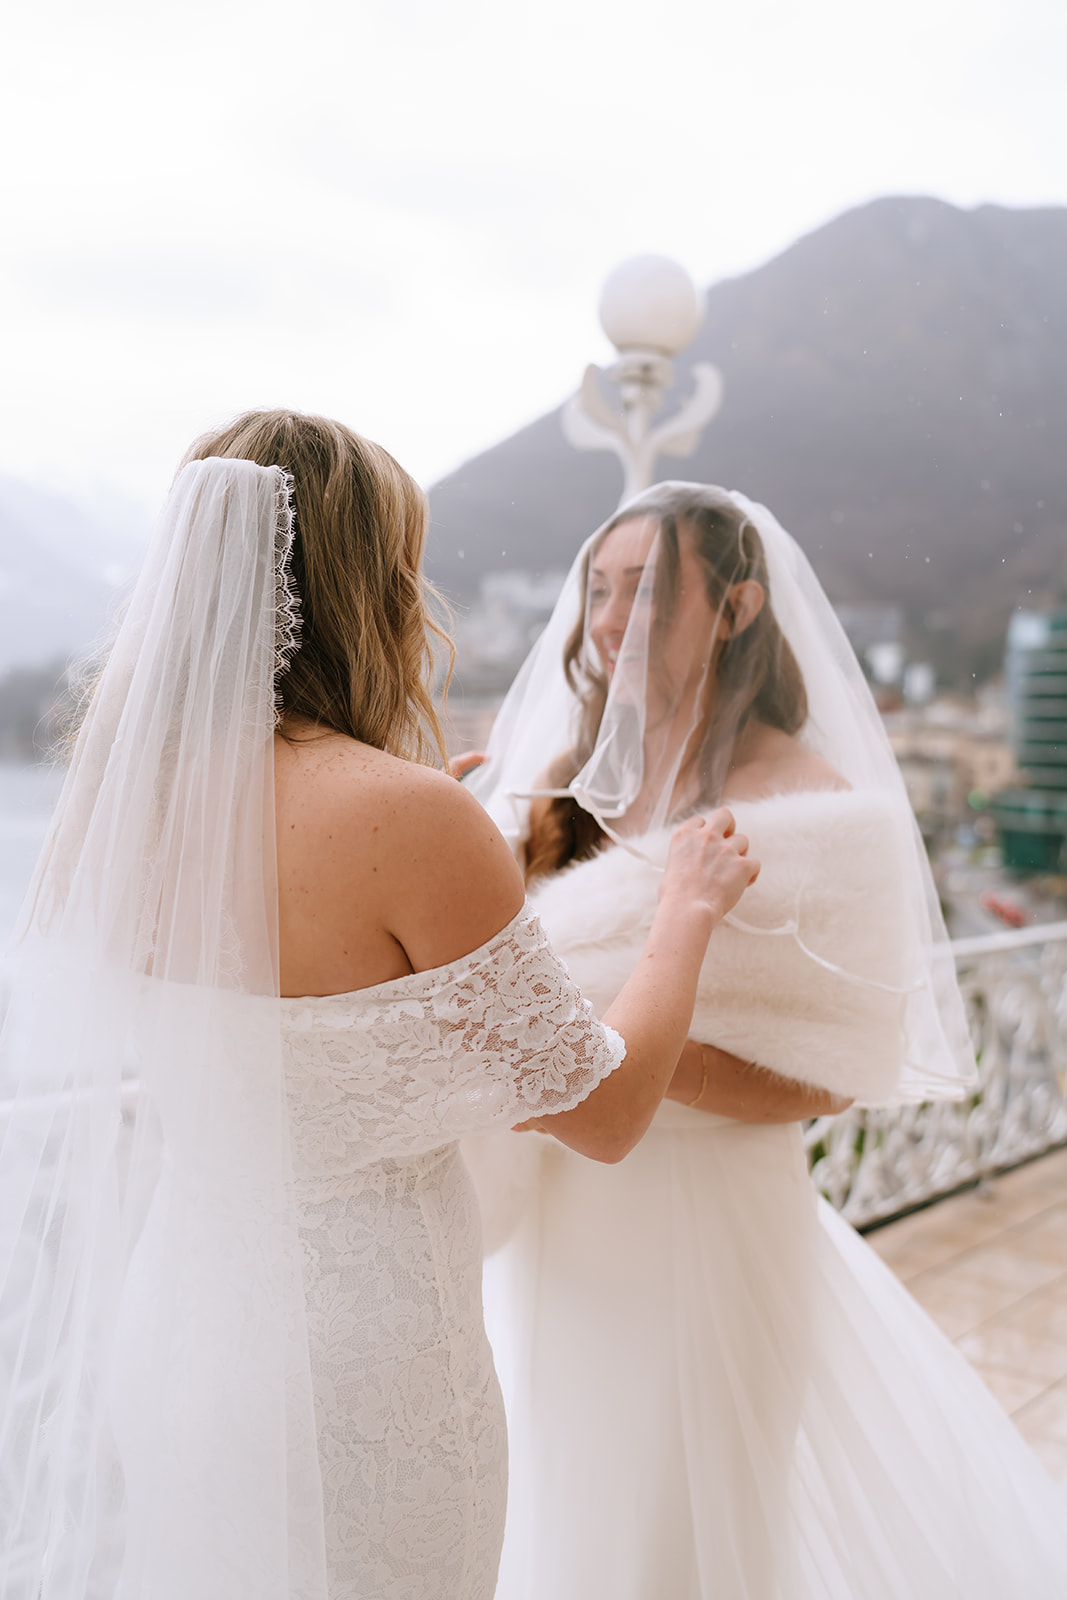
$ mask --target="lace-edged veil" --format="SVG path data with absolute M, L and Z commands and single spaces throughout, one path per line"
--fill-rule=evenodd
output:
M 959 1095 L 974 1078 L 973 1055 L 939 903 L 925 850 L 880 715 L 843 629 L 803 552 L 766 508 L 718 487 L 671 482 L 657 484 L 619 509 L 579 550 L 553 613 L 504 702 L 490 737 L 486 761 L 468 783 L 516 848 L 526 844 L 532 805 L 570 799 L 620 845 L 643 855 L 642 836 L 720 800 L 727 774 L 748 748 L 753 725 L 769 723 L 788 732 L 850 787 L 880 793 L 900 826 L 914 962 L 907 1000 L 907 1050 L 900 1099 Z M 685 517 L 694 510 L 724 526 L 712 585 L 698 567 L 686 568 Z M 644 531 L 626 565 L 611 575 L 606 536 L 624 525 Z M 755 579 L 764 598 L 755 620 L 745 612 L 745 584 Z M 791 934 L 804 949 L 802 929 L 776 929 Z
M 0 1046 L 0 1553 L 0 1591 L 11 1600 L 79 1600 L 96 1595 L 208 1600 L 253 1592 L 261 1600 L 326 1600 L 321 1499 L 297 1233 L 289 1188 L 289 1135 L 281 1059 L 273 777 L 276 678 L 298 643 L 295 607 L 285 579 L 293 529 L 288 475 L 244 460 L 206 459 L 181 468 L 93 697 L 26 908 Z

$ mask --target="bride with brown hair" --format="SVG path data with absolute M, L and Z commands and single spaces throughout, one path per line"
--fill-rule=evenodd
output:
M 481 1319 L 478 1221 L 457 1142 L 461 1135 L 551 1113 L 558 1138 L 598 1161 L 617 1161 L 645 1130 L 677 1064 L 709 935 L 758 870 L 725 810 L 677 828 L 642 961 L 599 1023 L 528 912 L 513 855 L 477 803 L 433 764 L 442 740 L 428 690 L 429 626 L 421 568 L 427 507 L 421 491 L 384 450 L 330 420 L 279 411 L 248 414 L 197 441 L 175 478 L 156 537 L 90 701 L 30 899 L 0 1051 L 0 1380 L 0 1595 L 23 1600 L 490 1600 L 502 1532 L 506 1473 L 503 1413 Z
M 969 1092 L 974 1063 L 930 870 L 881 721 L 843 633 L 803 554 L 765 509 L 720 488 L 663 483 L 626 504 L 581 550 L 552 617 L 505 703 L 472 786 L 525 862 L 531 902 L 580 987 L 603 1014 L 632 970 L 654 909 L 670 827 L 725 802 L 761 859 L 761 875 L 720 929 L 701 975 L 688 1042 L 669 1092 L 643 1141 L 618 1164 L 598 1168 L 532 1131 L 467 1143 L 487 1218 L 486 1316 L 508 1408 L 512 1488 L 497 1600 L 1050 1600 L 1067 1593 L 1067 1519 L 1058 1493 L 979 1380 L 854 1232 L 812 1192 L 799 1120 L 854 1100 L 871 1105 Z

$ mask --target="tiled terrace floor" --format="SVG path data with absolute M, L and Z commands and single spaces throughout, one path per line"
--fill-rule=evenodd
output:
M 996 1179 L 987 1192 L 969 1191 L 868 1234 L 868 1241 L 971 1362 L 1067 1494 L 1067 1150 L 1060 1150 Z

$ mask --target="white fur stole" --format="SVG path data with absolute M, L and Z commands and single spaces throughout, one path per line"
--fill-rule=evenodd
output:
M 740 832 L 749 835 L 751 853 L 762 863 L 759 877 L 709 943 L 690 1032 L 693 1036 L 792 1078 L 870 1104 L 891 1100 L 904 1061 L 906 995 L 917 985 L 919 932 L 907 894 L 910 821 L 888 797 L 873 791 L 811 791 L 730 804 Z M 616 846 L 537 885 L 530 899 L 549 937 L 579 986 L 602 1015 L 636 964 L 656 907 L 661 874 L 653 864 L 665 861 L 670 833 L 666 830 L 631 842 L 649 861 Z

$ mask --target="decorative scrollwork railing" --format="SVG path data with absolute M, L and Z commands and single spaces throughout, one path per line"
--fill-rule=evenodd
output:
M 851 1223 L 859 1227 L 879 1222 L 1067 1142 L 1067 921 L 1027 929 L 956 941 L 952 947 L 978 1058 L 979 1084 L 966 1099 L 884 1109 L 852 1109 L 837 1118 L 820 1118 L 808 1126 L 805 1135 L 814 1182 Z

